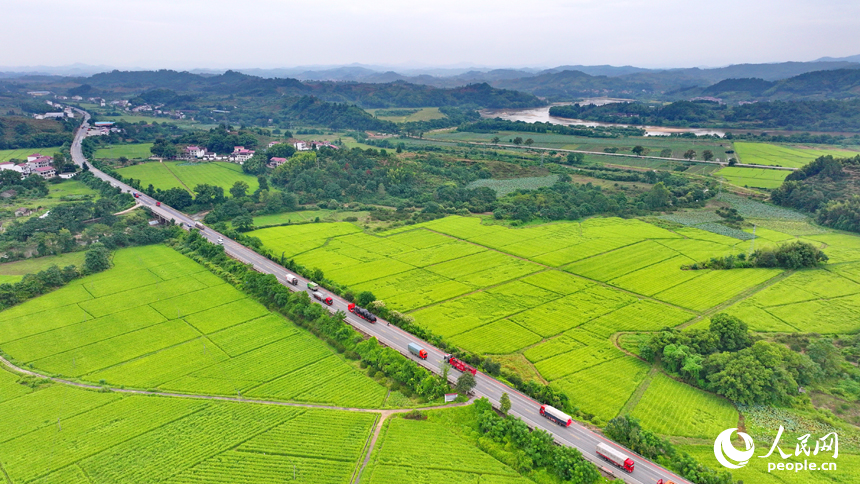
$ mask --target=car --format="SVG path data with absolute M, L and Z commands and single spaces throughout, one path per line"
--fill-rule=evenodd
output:
M 223 244 L 223 238 L 219 237 L 218 238 L 217 240 L 219 244 Z
M 156 201 L 156 206 L 161 206 L 161 202 L 160 201 Z

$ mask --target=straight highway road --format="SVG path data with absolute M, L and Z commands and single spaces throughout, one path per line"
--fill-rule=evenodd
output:
M 540 428 L 550 433 L 558 444 L 578 448 L 587 459 L 606 471 L 630 484 L 654 484 L 661 479 L 679 484 L 690 482 L 575 422 L 569 427 L 562 427 L 541 416 L 539 412 L 541 404 L 534 400 L 488 375 L 478 372 L 474 392 L 477 397 L 486 397 L 498 408 L 502 393 L 508 393 L 511 401 L 510 413 L 520 418 L 532 428 Z M 349 312 L 347 308 L 348 302 L 334 294 L 330 294 L 334 302 L 330 309 L 334 311 L 342 311 L 346 316 L 345 320 L 361 332 L 377 338 L 380 343 L 397 350 L 433 372 L 440 375 L 445 353 L 403 330 L 380 319 L 375 323 L 370 323 Z M 307 280 L 237 242 L 205 226 L 201 234 L 214 244 L 221 240 L 227 255 L 252 266 L 260 272 L 275 275 L 278 281 L 294 290 L 307 291 Z M 187 215 L 164 204 L 157 206 L 155 200 L 140 192 L 137 203 L 147 207 L 165 220 L 171 220 L 189 230 L 197 223 Z M 630 456 L 635 461 L 635 471 L 628 473 L 597 457 L 596 447 L 599 442 L 614 446 Z M 72 145 L 71 152 L 74 162 L 80 166 L 86 162 L 81 146 L 90 117 L 88 113 L 79 111 L 84 117 L 83 124 L 76 134 Z M 90 164 L 89 169 L 97 177 L 127 192 L 134 192 L 133 188 L 111 177 Z M 412 341 L 428 351 L 428 358 L 422 361 L 409 353 L 406 346 Z M 297 286 L 287 284 L 286 275 L 295 275 L 299 281 Z M 459 371 L 451 368 L 451 376 L 459 376 Z

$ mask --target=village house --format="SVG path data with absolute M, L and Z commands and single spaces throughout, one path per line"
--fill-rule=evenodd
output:
M 276 145 L 281 143 L 281 141 L 272 141 L 270 142 L 269 142 L 267 147 L 270 148 Z
M 38 175 L 45 179 L 49 179 L 56 176 L 56 170 L 50 166 L 45 167 L 35 168 L 32 172 Z
M 187 146 L 184 151 L 183 155 L 180 158 L 188 160 L 194 159 L 198 159 L 203 157 L 205 153 L 205 149 L 194 145 L 190 146 Z
M 23 207 L 16 209 L 14 213 L 16 217 L 28 216 L 32 214 L 34 210 L 24 207 Z
M 282 157 L 272 157 L 267 164 L 268 167 L 273 168 L 277 168 L 277 167 L 282 165 L 287 162 L 287 159 Z
M 229 157 L 229 161 L 236 162 L 241 164 L 248 160 L 254 155 L 255 151 L 246 149 L 242 146 L 235 146 L 233 153 Z

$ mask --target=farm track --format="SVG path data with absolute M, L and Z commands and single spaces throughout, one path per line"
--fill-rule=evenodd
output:
M 683 158 L 669 158 L 653 156 L 639 156 L 634 154 L 616 153 L 596 152 L 590 151 L 540 147 L 531 146 L 531 147 L 509 144 L 495 144 L 482 142 L 459 140 L 449 140 L 434 138 L 420 138 L 426 141 L 429 141 L 452 144 L 463 144 L 488 147 L 491 148 L 509 148 L 523 150 L 552 151 L 570 153 L 579 153 L 591 155 L 609 156 L 650 160 L 670 161 L 724 166 L 728 166 L 727 162 L 696 160 L 690 160 Z M 739 163 L 733 166 L 742 167 L 747 167 L 780 170 L 787 171 L 797 171 L 798 168 L 767 165 L 745 164 Z
M 194 193 L 168 166 L 164 164 L 162 160 L 158 162 L 161 163 L 164 168 L 190 193 Z
M 639 402 L 647 390 L 654 378 L 660 371 L 656 366 L 652 366 L 645 378 L 634 391 L 619 413 L 619 415 L 630 414 Z
M 381 414 L 388 415 L 409 412 L 413 408 L 395 409 L 379 409 L 331 406 L 315 404 L 309 404 L 269 400 L 263 400 L 212 395 L 204 395 L 154 391 L 108 387 L 72 381 L 57 377 L 53 377 L 19 367 L 0 355 L 0 362 L 12 371 L 26 376 L 30 376 L 51 381 L 51 382 L 88 390 L 109 391 L 117 393 L 132 395 L 159 396 L 173 398 L 180 398 L 241 403 L 248 403 L 265 405 L 320 409 Z M 460 403 L 419 408 L 421 410 L 429 410 L 468 405 L 472 401 Z

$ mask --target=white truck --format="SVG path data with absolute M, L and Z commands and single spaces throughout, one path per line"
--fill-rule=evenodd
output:
M 572 423 L 572 418 L 565 413 L 551 406 L 547 405 L 542 405 L 540 408 L 540 413 L 541 415 L 559 425 L 566 427 L 570 426 Z
M 298 284 L 298 278 L 295 276 L 291 274 L 286 274 L 285 278 L 287 283 L 288 283 L 295 286 Z
M 598 443 L 596 450 L 598 456 L 629 473 L 634 472 L 635 463 L 631 458 L 621 451 L 605 443 Z

